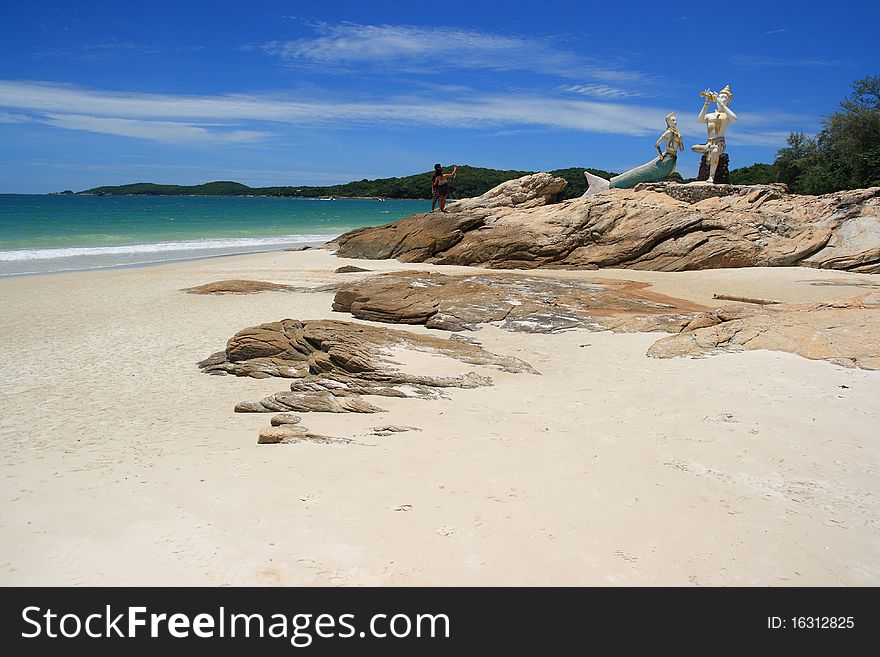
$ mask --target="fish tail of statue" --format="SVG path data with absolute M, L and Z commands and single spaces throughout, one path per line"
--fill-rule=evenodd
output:
M 585 171 L 583 172 L 588 184 L 588 189 L 582 196 L 590 196 L 610 188 L 610 181 Z

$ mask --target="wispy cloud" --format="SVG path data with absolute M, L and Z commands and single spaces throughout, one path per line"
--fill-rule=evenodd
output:
M 27 123 L 35 121 L 32 116 L 21 114 L 4 112 L 0 112 L 0 123 Z
M 39 59 L 53 59 L 57 58 L 72 59 L 94 62 L 125 59 L 137 55 L 154 55 L 162 52 L 162 48 L 131 42 L 110 41 L 112 42 L 86 44 L 73 48 L 52 48 L 35 53 L 35 57 Z
M 476 30 L 452 28 L 432 28 L 398 25 L 363 25 L 347 23 L 333 26 L 319 25 L 319 36 L 286 41 L 273 41 L 263 44 L 262 51 L 294 65 L 321 65 L 323 69 L 346 71 L 349 65 L 393 66 L 400 69 L 417 69 L 427 74 L 455 68 L 506 71 L 522 70 L 555 75 L 561 77 L 589 77 L 600 80 L 635 81 L 645 80 L 644 74 L 603 65 L 556 46 L 545 39 L 499 34 Z
M 769 35 L 786 32 L 788 31 L 787 28 L 779 28 L 781 29 L 777 29 L 766 31 L 764 33 L 765 35 Z
M 272 136 L 272 133 L 246 130 L 210 130 L 202 126 L 178 122 L 102 117 L 87 115 L 65 114 L 46 114 L 40 121 L 54 127 L 142 139 L 165 143 L 240 143 L 257 141 Z
M 603 98 L 627 98 L 642 97 L 646 95 L 641 92 L 612 86 L 603 84 L 590 84 L 588 85 L 569 85 L 561 87 L 562 91 Z
M 524 94 L 472 94 L 465 97 L 441 100 L 415 97 L 369 101 L 330 102 L 287 98 L 276 94 L 256 95 L 182 96 L 98 91 L 57 84 L 11 81 L 0 81 L 0 107 L 32 112 L 57 126 L 171 141 L 201 138 L 230 139 L 229 133 L 210 132 L 194 123 L 260 121 L 297 125 L 351 127 L 374 124 L 393 125 L 438 125 L 468 128 L 532 125 L 596 132 L 638 135 L 652 130 L 657 117 L 667 113 L 659 108 L 634 107 L 616 103 L 555 98 Z M 261 137 L 263 132 L 230 133 L 245 141 Z M 124 120 L 137 120 L 138 125 Z
M 829 68 L 847 65 L 844 60 L 828 60 L 808 58 L 788 59 L 782 59 L 757 55 L 750 55 L 740 54 L 729 57 L 730 63 L 744 70 L 750 70 L 770 68 L 801 67 L 799 68 Z
M 263 140 L 271 134 L 251 127 L 279 130 L 282 126 L 348 128 L 371 126 L 402 127 L 440 126 L 467 129 L 491 129 L 546 128 L 636 136 L 655 135 L 670 108 L 605 101 L 542 96 L 528 93 L 485 94 L 471 93 L 438 99 L 434 96 L 387 98 L 380 100 L 311 100 L 273 94 L 235 94 L 203 96 L 110 92 L 46 83 L 0 80 L 0 107 L 10 109 L 9 116 L 25 116 L 61 128 L 83 130 L 171 143 L 243 143 Z M 756 145 L 776 145 L 779 141 L 778 125 L 804 125 L 810 117 L 768 112 L 748 116 L 753 132 L 747 133 L 734 126 L 731 131 L 733 139 Z M 678 113 L 680 117 L 695 116 L 695 112 Z M 704 125 L 693 129 L 704 132 Z

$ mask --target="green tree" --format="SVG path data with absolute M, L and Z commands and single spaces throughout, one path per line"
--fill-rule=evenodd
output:
M 816 165 L 817 157 L 817 146 L 815 140 L 806 136 L 803 132 L 791 132 L 787 140 L 788 146 L 778 151 L 774 165 L 776 180 L 787 184 L 792 191 L 796 191 L 805 172 Z
M 775 164 L 780 181 L 788 183 L 793 191 L 810 194 L 821 194 L 846 189 L 862 188 L 880 185 L 880 76 L 870 75 L 853 83 L 851 95 L 840 103 L 840 110 L 822 120 L 822 129 L 812 140 L 799 133 L 789 135 L 789 146 L 779 151 Z
M 750 166 L 737 169 L 730 171 L 730 183 L 738 185 L 761 184 L 767 184 L 778 181 L 776 168 L 773 164 L 757 163 Z

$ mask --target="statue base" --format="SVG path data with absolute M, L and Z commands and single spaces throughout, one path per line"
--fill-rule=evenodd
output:
M 714 179 L 714 184 L 729 184 L 729 158 L 727 153 L 723 153 L 720 157 L 719 162 L 716 168 Z M 699 170 L 697 177 L 697 181 L 704 181 L 708 180 L 710 168 L 706 153 L 701 158 Z
M 680 184 L 671 182 L 641 183 L 633 189 L 637 192 L 647 192 L 664 193 L 677 200 L 693 204 L 712 197 L 738 196 L 754 195 L 754 201 L 760 204 L 769 199 L 778 199 L 789 193 L 788 187 L 781 183 L 775 183 L 763 185 L 747 185 L 713 184 L 703 181 Z

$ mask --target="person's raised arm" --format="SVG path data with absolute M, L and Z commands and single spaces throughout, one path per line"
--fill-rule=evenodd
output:
M 726 113 L 730 120 L 733 122 L 737 121 L 737 117 L 733 111 L 725 104 L 719 99 L 717 102 L 719 109 L 725 113 Z
M 698 122 L 707 122 L 706 117 L 707 109 L 709 108 L 710 100 L 710 92 L 707 90 L 702 93 L 705 99 L 704 104 L 698 115 Z

